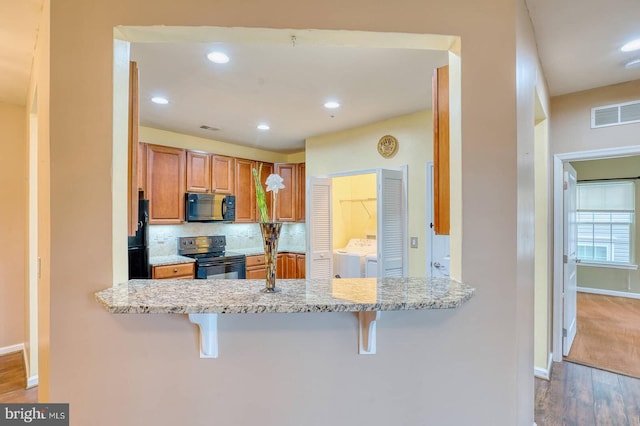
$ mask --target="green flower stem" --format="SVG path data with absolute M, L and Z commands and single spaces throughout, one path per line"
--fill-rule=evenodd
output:
M 260 178 L 262 171 L 262 162 L 257 170 L 253 167 L 252 171 L 254 178 L 256 189 L 256 198 L 258 209 L 260 214 L 260 218 L 261 222 L 265 223 L 269 221 L 268 214 L 265 192 L 260 180 Z

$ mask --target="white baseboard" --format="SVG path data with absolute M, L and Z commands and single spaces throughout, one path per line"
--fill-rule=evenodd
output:
M 550 380 L 553 360 L 553 354 L 549 352 L 548 359 L 547 368 L 545 369 L 537 367 L 534 367 L 534 376 L 538 378 L 546 380 Z
M 15 352 L 24 351 L 25 348 L 23 343 L 19 343 L 21 344 L 12 345 L 4 347 L 0 347 L 0 355 L 3 355 Z
M 595 294 L 613 296 L 618 297 L 622 297 L 640 299 L 640 294 L 638 293 L 625 292 L 612 290 L 599 289 L 595 288 L 581 287 L 577 287 L 577 291 L 579 292 Z
M 38 375 L 34 375 L 36 376 L 28 377 L 27 382 L 27 389 L 34 387 L 38 385 Z

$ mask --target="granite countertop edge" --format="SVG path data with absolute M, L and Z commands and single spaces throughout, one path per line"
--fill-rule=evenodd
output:
M 176 264 L 191 263 L 195 263 L 195 259 L 189 257 L 178 255 L 164 255 L 162 256 L 149 256 L 149 262 L 150 266 L 160 266 Z
M 95 300 L 111 314 L 187 314 L 206 313 L 229 314 L 271 313 L 352 312 L 377 311 L 401 311 L 458 308 L 473 297 L 476 289 L 457 281 L 446 279 L 411 278 L 407 279 L 349 279 L 350 284 L 364 288 L 366 295 L 363 302 L 357 299 L 363 296 L 356 293 L 352 296 L 340 293 L 340 298 L 330 291 L 333 280 L 279 280 L 286 287 L 282 293 L 266 294 L 260 292 L 261 280 L 241 280 L 242 287 L 231 290 L 229 280 L 186 280 L 179 282 L 168 280 L 134 280 L 95 293 Z M 371 291 L 375 291 L 375 301 L 371 299 Z M 305 289 L 296 288 L 303 284 Z

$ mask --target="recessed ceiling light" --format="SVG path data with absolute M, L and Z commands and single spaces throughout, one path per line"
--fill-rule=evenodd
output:
M 257 126 L 257 129 L 262 130 L 269 130 L 270 128 L 270 126 L 269 125 L 265 123 L 262 123 Z
M 340 103 L 339 103 L 335 101 L 329 101 L 324 104 L 325 109 L 326 108 L 331 109 L 335 109 L 340 107 Z
M 625 68 L 631 68 L 640 67 L 640 58 L 638 59 L 632 60 L 628 62 L 625 64 Z
M 167 99 L 163 97 L 155 96 L 157 97 L 152 97 L 151 100 L 154 103 L 164 105 L 169 103 L 168 99 Z
M 208 54 L 207 57 L 210 61 L 219 64 L 224 64 L 229 62 L 230 60 L 229 56 L 222 52 L 217 51 L 213 51 Z
M 640 39 L 630 41 L 623 46 L 621 47 L 621 51 L 626 52 L 634 51 L 640 49 Z

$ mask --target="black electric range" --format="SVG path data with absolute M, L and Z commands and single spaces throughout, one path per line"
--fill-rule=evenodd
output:
M 210 236 L 182 237 L 178 239 L 178 254 L 184 256 L 190 257 L 196 259 L 196 268 L 195 275 L 197 279 L 242 279 L 246 278 L 246 256 L 241 253 L 230 252 L 225 250 L 226 244 L 226 237 L 222 235 L 220 236 Z

